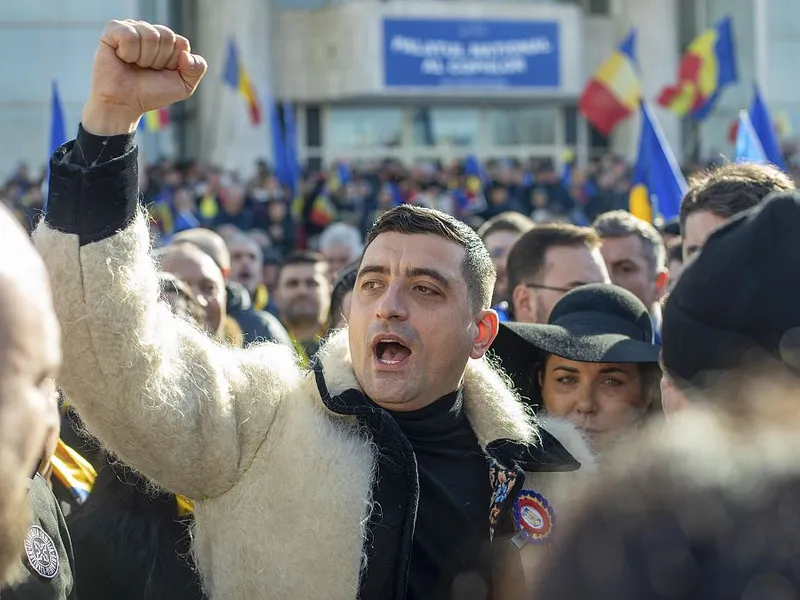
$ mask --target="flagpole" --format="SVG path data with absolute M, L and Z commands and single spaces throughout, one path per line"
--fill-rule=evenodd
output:
M 755 58 L 755 68 L 756 80 L 764 97 L 769 99 L 768 84 L 768 61 L 767 42 L 769 38 L 768 31 L 768 8 L 766 0 L 753 0 L 754 20 Z

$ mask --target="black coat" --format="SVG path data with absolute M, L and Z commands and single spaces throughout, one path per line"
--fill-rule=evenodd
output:
M 190 552 L 190 536 L 191 516 L 179 518 L 175 495 L 148 490 L 146 481 L 123 465 L 107 463 L 99 472 L 91 493 L 85 503 L 73 512 L 68 521 L 73 541 L 76 569 L 76 581 L 81 593 L 79 600 L 200 600 L 204 598 Z
M 74 577 L 75 567 L 70 536 L 58 502 L 44 478 L 37 473 L 32 480 L 28 498 L 28 502 L 33 518 L 25 540 L 25 550 L 21 558 L 20 571 L 25 573 L 26 577 L 12 587 L 0 589 L 0 600 L 77 600 L 76 586 Z
M 260 341 L 276 341 L 291 347 L 292 343 L 285 329 L 277 318 L 265 311 L 259 311 L 253 308 L 249 292 L 240 284 L 233 282 L 229 282 L 226 287 L 227 295 L 227 314 L 236 321 L 243 333 L 245 346 Z

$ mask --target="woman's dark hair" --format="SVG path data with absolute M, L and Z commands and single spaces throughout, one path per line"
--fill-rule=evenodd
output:
M 360 258 L 342 269 L 337 276 L 333 284 L 328 320 L 328 330 L 333 329 L 336 318 L 340 315 L 345 296 L 353 290 L 357 277 L 361 259 Z

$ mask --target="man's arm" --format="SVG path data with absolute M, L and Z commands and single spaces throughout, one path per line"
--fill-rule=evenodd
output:
M 95 60 L 92 89 L 77 142 L 65 145 L 52 157 L 48 211 L 34 238 L 51 274 L 57 313 L 62 325 L 64 360 L 60 383 L 90 430 L 124 461 L 168 489 L 195 499 L 218 495 L 229 489 L 250 463 L 269 429 L 278 405 L 299 375 L 290 351 L 271 344 L 248 352 L 224 348 L 188 323 L 174 317 L 159 297 L 157 274 L 149 255 L 150 243 L 146 216 L 138 205 L 137 152 L 131 137 L 142 112 L 190 95 L 206 68 L 200 57 L 188 59 L 188 42 L 182 45 L 173 71 L 165 74 L 135 60 L 158 61 L 157 53 L 178 51 L 150 38 L 156 49 L 145 47 L 150 30 L 139 23 L 111 22 L 104 35 Z M 175 77 L 166 83 L 159 78 L 139 77 L 144 73 Z M 159 34 L 176 46 L 175 35 Z M 116 89 L 123 95 L 107 96 Z

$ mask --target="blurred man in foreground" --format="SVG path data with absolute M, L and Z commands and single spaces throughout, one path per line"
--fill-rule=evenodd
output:
M 575 520 L 565 528 L 540 572 L 541 582 L 529 600 L 719 600 L 726 599 L 781 600 L 800 597 L 800 571 L 796 568 L 800 541 L 800 469 L 797 458 L 800 451 L 796 385 L 776 386 L 772 377 L 756 377 L 732 396 L 734 410 L 711 404 L 677 414 L 663 430 L 650 430 L 621 447 L 575 510 Z
M 5 209 L 0 207 L 0 352 L 0 481 L 4 482 L 0 498 L 0 587 L 2 599 L 42 597 L 61 599 L 74 599 L 72 549 L 60 507 L 48 484 L 38 471 L 49 462 L 58 438 L 59 419 L 53 378 L 57 375 L 61 361 L 60 330 L 53 308 L 47 274 L 41 260 L 22 229 Z

